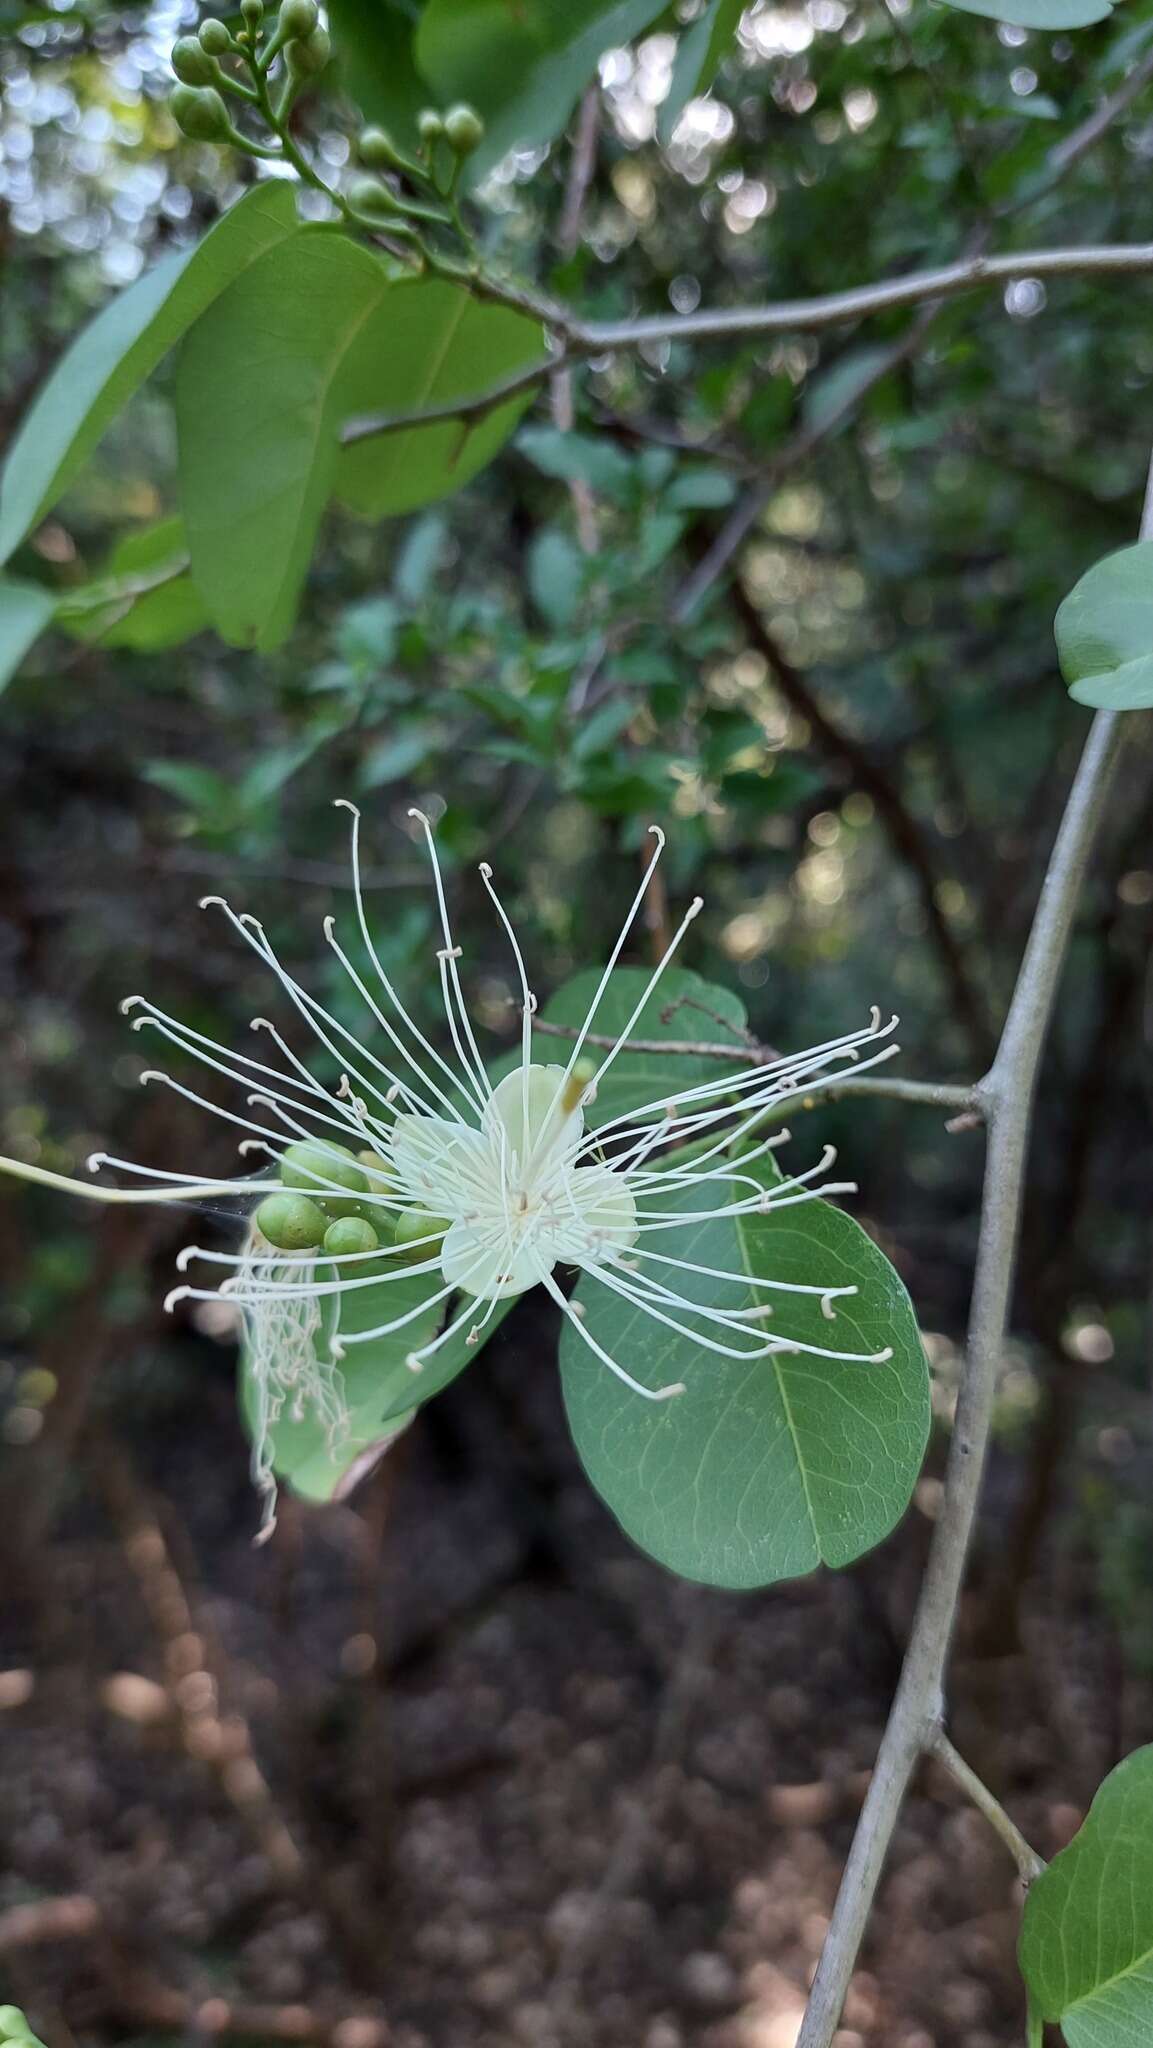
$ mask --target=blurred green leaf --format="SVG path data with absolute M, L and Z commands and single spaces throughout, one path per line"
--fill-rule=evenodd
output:
M 550 142 L 560 133 L 585 86 L 594 78 L 602 52 L 629 42 L 664 11 L 665 0 L 558 0 L 454 0 L 429 0 L 417 30 L 416 62 L 443 102 L 461 98 L 475 106 L 486 120 L 486 137 L 473 162 L 473 175 L 482 175 L 515 146 L 526 148 Z
M 1145 541 L 1116 552 L 1094 565 L 1080 580 L 1058 609 L 1054 627 L 1062 673 L 1076 702 L 1117 711 L 1153 707 L 1153 541 Z
M 429 89 L 417 70 L 412 45 L 420 9 L 404 0 L 330 0 L 326 11 L 334 35 L 335 53 L 342 81 L 367 121 L 384 126 L 404 148 L 413 146 L 418 140 L 416 116 L 430 101 Z
M 569 625 L 576 616 L 586 575 L 587 563 L 581 552 L 567 535 L 547 527 L 534 536 L 528 555 L 528 582 L 533 601 L 549 625 L 560 628 Z
M 68 349 L 30 409 L 12 445 L 0 481 L 0 561 L 4 560 L 62 494 L 116 415 L 171 348 L 226 289 L 276 244 L 292 236 L 297 226 L 294 191 L 286 185 L 264 183 L 250 190 L 192 249 L 165 257 L 131 287 L 117 294 Z
M 1060 2023 L 1068 2048 L 1140 2048 L 1153 2037 L 1153 1745 L 1137 1750 L 1112 1771 L 1098 1790 L 1081 1829 L 1030 1888 L 1025 1905 L 1019 1949 L 1020 1965 L 1038 2018 Z
M 1112 0 L 944 0 L 944 4 L 963 11 L 1022 28 L 1058 32 L 1089 26 L 1106 18 L 1112 12 Z
M 523 428 L 517 439 L 517 449 L 543 474 L 565 482 L 583 482 L 596 492 L 618 499 L 628 494 L 633 485 L 634 467 L 633 462 L 607 439 L 573 432 L 563 432 L 553 426 Z
M 661 110 L 659 129 L 661 140 L 667 143 L 684 108 L 691 99 L 707 92 L 737 32 L 747 0 L 709 0 L 703 12 L 680 36 L 669 92 Z
M 56 598 L 50 590 L 36 584 L 0 577 L 0 692 L 7 685 L 33 644 L 52 619 L 56 608 Z

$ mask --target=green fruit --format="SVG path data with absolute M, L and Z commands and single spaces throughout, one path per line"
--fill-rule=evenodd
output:
M 196 87 L 211 84 L 216 75 L 216 64 L 199 39 L 192 36 L 181 36 L 174 45 L 171 54 L 171 65 L 177 79 L 190 86 Z
M 323 1139 L 299 1141 L 289 1146 L 281 1158 L 281 1178 L 285 1186 L 306 1191 L 328 1216 L 346 1216 L 358 1213 L 360 1205 L 356 1198 L 369 1192 L 369 1180 L 348 1149 Z
M 478 148 L 484 137 L 485 130 L 483 121 L 475 109 L 466 104 L 459 104 L 450 109 L 444 116 L 443 124 L 445 137 L 455 153 L 462 156 L 470 154 Z
M 369 1222 L 360 1217 L 350 1215 L 339 1218 L 330 1224 L 324 1235 L 323 1250 L 333 1256 L 368 1253 L 379 1249 L 379 1239 L 376 1231 Z
M 396 169 L 402 167 L 402 160 L 391 138 L 383 128 L 372 126 L 364 129 L 357 140 L 357 153 L 360 161 L 371 168 L 384 169 Z
M 328 1220 L 315 1202 L 300 1194 L 275 1194 L 265 1198 L 256 1210 L 255 1221 L 257 1228 L 272 1246 L 283 1251 L 303 1251 L 319 1247 L 325 1234 Z
M 285 51 L 286 61 L 291 72 L 298 77 L 314 76 L 324 69 L 331 55 L 331 40 L 326 30 L 318 26 L 306 39 L 295 39 L 288 43 Z
M 420 1209 L 403 1211 L 396 1223 L 393 1242 L 400 1248 L 410 1247 L 422 1240 L 443 1238 L 450 1226 L 447 1220 Z M 419 1256 L 423 1258 L 436 1256 L 436 1246 L 431 1243 L 420 1243 Z
M 315 0 L 283 0 L 279 10 L 277 33 L 282 40 L 307 39 L 317 28 L 319 17 Z
M 208 17 L 201 23 L 198 34 L 198 38 L 203 50 L 211 56 L 218 57 L 226 54 L 232 49 L 232 37 L 225 23 L 217 18 Z
M 350 187 L 348 197 L 354 209 L 367 215 L 377 215 L 394 214 L 397 210 L 397 202 L 390 189 L 378 180 L 371 178 L 357 178 Z
M 220 141 L 226 139 L 230 131 L 228 112 L 220 93 L 213 87 L 195 87 L 180 83 L 174 88 L 169 101 L 170 110 L 177 125 L 187 137 L 201 141 Z
M 427 146 L 440 140 L 444 135 L 444 120 L 438 111 L 427 109 L 418 114 L 417 127 L 421 139 Z

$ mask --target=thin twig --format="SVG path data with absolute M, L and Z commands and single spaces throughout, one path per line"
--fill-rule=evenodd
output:
M 975 1519 L 1004 1342 L 1021 1213 L 1024 1171 L 1039 1067 L 1078 898 L 1122 745 L 1123 721 L 1117 713 L 1099 712 L 1094 719 L 1053 850 L 996 1058 L 980 1089 L 990 1132 L 969 1334 L 940 1513 L 900 1681 L 835 1906 L 796 2048 L 830 2048 L 904 1794 L 919 1756 L 932 1744 L 942 1715 L 943 1681 Z M 1153 471 L 1141 534 L 1153 538 Z
M 902 1079 L 878 1074 L 844 1077 L 832 1088 L 819 1090 L 822 1100 L 850 1094 L 879 1096 L 975 1114 L 982 1105 L 977 1089 L 960 1084 Z M 781 1057 L 775 1049 L 754 1041 L 732 1045 L 708 1041 L 631 1038 L 619 1043 L 625 1053 L 713 1058 L 744 1066 L 769 1066 Z M 619 1042 L 610 1035 L 592 1032 L 581 1033 L 578 1028 L 556 1024 L 538 1016 L 534 1020 L 533 1031 L 572 1040 L 581 1035 L 585 1044 L 598 1049 L 612 1049 Z M 795 1098 L 782 1094 L 782 1101 L 817 1099 L 811 1084 L 798 1091 Z
M 1016 1864 L 1023 1884 L 1029 1886 L 1046 1868 L 1044 1860 L 1036 1853 L 995 1796 L 957 1751 L 942 1726 L 938 1725 L 928 1744 L 929 1751 L 947 1770 L 975 1807 L 983 1814 L 1008 1849 Z

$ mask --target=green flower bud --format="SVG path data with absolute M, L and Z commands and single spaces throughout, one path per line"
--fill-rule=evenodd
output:
M 309 38 L 317 28 L 319 18 L 316 0 L 281 0 L 278 18 L 278 33 L 284 41 Z
M 317 27 L 307 38 L 294 40 L 288 43 L 285 51 L 286 61 L 291 72 L 299 78 L 317 75 L 328 63 L 331 53 L 331 40 L 325 28 Z
M 437 110 L 427 109 L 418 114 L 417 127 L 420 138 L 427 145 L 431 145 L 443 138 L 445 130 L 443 118 Z
M 350 1215 L 339 1218 L 331 1223 L 325 1233 L 323 1241 L 323 1250 L 334 1256 L 372 1252 L 379 1248 L 379 1238 L 373 1226 L 364 1218 Z
M 262 21 L 263 13 L 263 0 L 241 0 L 241 12 L 250 31 L 254 31 Z
M 359 1204 L 355 1198 L 369 1192 L 368 1178 L 347 1148 L 324 1140 L 303 1140 L 289 1146 L 281 1158 L 281 1178 L 285 1186 L 305 1191 L 330 1216 L 338 1217 L 358 1214 Z M 331 1188 L 348 1190 L 348 1198 L 330 1192 Z
M 303 1194 L 287 1194 L 267 1196 L 255 1212 L 256 1226 L 269 1243 L 277 1249 L 287 1251 L 303 1251 L 320 1247 L 327 1227 L 327 1219 L 318 1205 Z
M 396 214 L 397 202 L 391 190 L 377 179 L 369 178 L 356 178 L 349 189 L 348 197 L 351 204 L 357 211 L 369 215 Z
M 364 128 L 357 140 L 357 154 L 361 162 L 371 168 L 382 169 L 398 169 L 403 167 L 403 160 L 391 138 L 383 128 L 376 126 Z
M 232 37 L 225 23 L 217 18 L 209 17 L 201 23 L 198 34 L 198 38 L 203 50 L 211 56 L 219 57 L 228 53 L 232 46 Z
M 455 153 L 461 156 L 469 155 L 478 148 L 483 139 L 485 131 L 483 120 L 474 108 L 462 103 L 451 108 L 444 117 L 443 125 L 446 139 Z
M 194 87 L 211 84 L 216 75 L 216 64 L 197 37 L 181 36 L 174 45 L 171 54 L 171 64 L 177 80 Z
M 214 87 L 195 87 L 179 83 L 170 95 L 169 106 L 174 119 L 185 136 L 200 141 L 221 141 L 227 139 L 230 131 L 229 116 L 221 95 Z
M 397 1220 L 394 1232 L 394 1244 L 401 1249 L 419 1244 L 419 1250 L 416 1255 L 422 1259 L 436 1255 L 436 1244 L 419 1242 L 423 1240 L 443 1238 L 450 1226 L 447 1220 L 420 1209 L 405 1210 Z

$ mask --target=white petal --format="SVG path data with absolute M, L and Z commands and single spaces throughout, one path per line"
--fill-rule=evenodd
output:
M 490 1147 L 480 1132 L 439 1117 L 403 1113 L 397 1117 L 390 1144 L 390 1157 L 405 1190 L 433 1214 L 451 1218 L 476 1205 L 479 1175 L 490 1180 Z
M 558 1261 L 589 1266 L 608 1254 L 629 1249 L 637 1239 L 636 1205 L 632 1192 L 621 1175 L 600 1164 L 575 1169 L 565 1176 L 565 1191 L 573 1210 L 571 1221 L 561 1220 L 549 1236 L 549 1247 Z
M 545 1161 L 567 1153 L 582 1139 L 584 1126 L 583 1111 L 578 1108 L 566 1111 L 556 1100 L 566 1087 L 566 1070 L 558 1065 L 533 1065 L 526 1069 L 520 1065 L 499 1083 L 484 1113 L 484 1127 L 498 1143 L 502 1125 L 510 1163 L 515 1153 L 522 1174 L 531 1159 L 534 1179 Z
M 441 1266 L 446 1282 L 462 1287 L 470 1293 L 487 1299 L 514 1296 L 526 1291 L 540 1281 L 541 1257 L 527 1252 L 510 1253 L 506 1237 L 490 1231 L 482 1233 L 474 1225 L 458 1222 L 452 1225 L 444 1240 L 441 1258 Z

